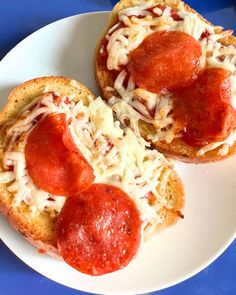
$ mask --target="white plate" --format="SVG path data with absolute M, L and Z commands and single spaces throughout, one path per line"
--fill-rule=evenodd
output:
M 195 274 L 205 267 L 220 255 L 233 240 L 236 234 L 236 183 L 235 178 L 236 156 L 219 163 L 207 165 L 198 165 L 178 164 L 177 168 L 184 182 L 186 191 L 186 205 L 184 211 L 185 218 L 176 225 L 162 233 L 146 244 L 143 250 L 135 260 L 127 267 L 120 271 L 100 277 L 92 277 L 81 274 L 60 261 L 55 260 L 47 256 L 38 254 L 35 248 L 30 245 L 16 232 L 8 225 L 4 218 L 0 215 L 0 237 L 13 252 L 23 261 L 35 270 L 49 278 L 67 286 L 84 291 L 103 294 L 135 294 L 148 292 L 161 289 L 175 284 L 184 280 Z M 94 13 L 70 17 L 56 22 L 36 32 L 17 45 L 0 63 L 0 90 L 1 104 L 3 105 L 11 88 L 24 81 L 38 76 L 51 75 L 61 75 L 70 76 L 81 81 L 97 94 L 98 92 L 93 73 L 93 59 L 95 44 L 108 18 L 108 13 Z

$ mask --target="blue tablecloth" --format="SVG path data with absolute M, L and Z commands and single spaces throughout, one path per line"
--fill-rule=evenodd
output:
M 95 11 L 110 10 L 116 2 L 115 0 L 49 0 L 45 1 L 35 0 L 0 0 L 0 60 L 13 47 L 26 36 L 38 29 L 58 19 L 85 12 Z M 20 294 L 29 295 L 38 295 L 65 294 L 69 295 L 78 294 L 86 294 L 65 287 L 51 281 L 32 270 L 11 253 L 9 249 L 0 241 L 0 295 L 11 295 Z M 181 294 L 201 295 L 205 294 L 209 295 L 236 294 L 236 240 L 218 260 L 194 277 L 176 286 L 157 292 L 152 294 L 168 295 Z M 198 1 L 190 0 L 186 2 L 196 9 L 211 21 L 216 24 L 220 24 L 229 29 L 236 29 L 236 0 L 212 0 Z

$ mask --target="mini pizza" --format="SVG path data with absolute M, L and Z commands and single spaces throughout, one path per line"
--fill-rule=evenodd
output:
M 217 161 L 235 153 L 236 149 L 236 49 L 236 42 L 231 30 L 223 31 L 222 27 L 214 26 L 187 5 L 181 1 L 155 0 L 151 1 L 135 0 L 121 0 L 113 9 L 109 23 L 97 45 L 95 61 L 95 68 L 96 78 L 102 94 L 116 113 L 117 118 L 126 126 L 130 127 L 135 133 L 139 133 L 157 149 L 167 155 L 189 162 L 202 162 Z
M 182 215 L 181 211 L 184 201 L 182 183 L 174 169 L 172 163 L 156 150 L 151 149 L 142 137 L 135 134 L 130 127 L 121 128 L 121 124 L 113 115 L 112 109 L 100 98 L 95 98 L 91 92 L 77 81 L 63 77 L 44 77 L 28 81 L 17 87 L 10 95 L 7 103 L 0 115 L 1 133 L 1 147 L 0 158 L 1 162 L 0 183 L 0 209 L 16 229 L 42 252 L 61 257 L 70 265 L 79 271 L 91 275 L 101 275 L 118 270 L 126 266 L 136 255 L 142 242 L 168 226 L 174 224 Z

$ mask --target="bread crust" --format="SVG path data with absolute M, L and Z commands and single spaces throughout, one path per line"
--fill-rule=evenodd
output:
M 56 234 L 57 230 L 56 225 L 56 217 L 52 218 L 47 212 L 40 213 L 39 215 L 33 216 L 30 213 L 28 206 L 22 203 L 19 207 L 13 207 L 13 202 L 14 196 L 6 190 L 7 184 L 0 184 L 0 210 L 16 230 L 22 234 L 30 243 L 40 249 L 40 253 L 46 253 L 52 256 L 59 258 L 59 253 L 57 247 L 57 241 Z M 8 121 L 16 117 L 20 110 L 43 92 L 46 85 L 48 91 L 57 91 L 64 95 L 76 94 L 76 100 L 82 99 L 86 102 L 86 97 L 90 95 L 94 97 L 88 89 L 77 81 L 77 87 L 71 86 L 71 80 L 73 79 L 62 77 L 45 77 L 41 78 L 38 78 L 25 82 L 14 89 L 10 94 L 3 110 L 0 114 L 0 128 Z M 156 231 L 160 231 L 169 226 L 176 223 L 179 218 L 178 211 L 182 210 L 184 203 L 184 189 L 181 180 L 175 171 L 172 169 L 166 188 L 163 194 L 167 201 L 173 203 L 173 209 L 164 208 L 161 213 L 164 217 L 164 221 L 161 226 L 156 227 Z M 0 159 L 4 151 L 3 140 L 1 136 L 1 140 Z M 0 172 L 3 171 L 3 167 L 0 167 Z
M 119 11 L 125 8 L 131 7 L 147 1 L 144 0 L 120 0 L 113 9 L 107 26 L 103 32 L 98 42 L 96 47 L 94 65 L 95 71 L 95 75 L 102 97 L 106 100 L 113 96 L 121 97 L 115 90 L 107 90 L 107 87 L 113 88 L 115 80 L 111 72 L 101 60 L 100 55 L 100 48 L 103 40 L 109 30 L 117 21 Z M 187 145 L 182 139 L 176 138 L 171 143 L 161 142 L 157 142 L 151 145 L 155 148 L 166 155 L 184 162 L 193 163 L 208 163 L 222 160 L 236 153 L 236 143 L 229 148 L 229 152 L 225 156 L 220 156 L 218 153 L 220 147 L 208 152 L 201 156 L 198 154 L 199 148 Z M 154 0 L 154 4 L 169 5 L 173 9 L 179 11 L 183 6 L 188 11 L 197 14 L 205 23 L 211 24 L 211 23 L 189 6 L 182 1 L 178 0 Z M 147 123 L 143 122 L 139 126 L 141 134 L 147 141 L 150 130 Z M 236 36 L 228 36 L 219 41 L 224 45 L 232 45 L 236 47 Z M 220 27 L 215 27 L 216 32 L 219 33 L 224 30 Z
M 156 230 L 157 232 L 163 230 L 168 227 L 173 225 L 176 224 L 179 219 L 180 218 L 184 218 L 184 217 L 181 212 L 184 206 L 185 201 L 184 196 L 184 187 L 182 182 L 180 178 L 175 170 L 172 170 L 168 180 L 167 187 L 164 193 L 165 196 L 168 201 L 168 203 L 172 202 L 173 206 L 173 209 L 164 208 L 161 213 L 165 216 L 164 222 L 157 226 Z

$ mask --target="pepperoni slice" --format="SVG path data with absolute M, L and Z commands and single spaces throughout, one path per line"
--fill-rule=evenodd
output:
M 68 198 L 58 217 L 58 248 L 64 260 L 70 265 L 81 272 L 95 276 L 115 271 L 124 267 L 132 260 L 138 249 L 141 237 L 141 222 L 139 214 L 134 202 L 123 191 L 116 187 L 104 184 L 93 184 L 85 191 L 74 197 Z
M 93 169 L 84 158 L 74 143 L 69 131 L 66 120 L 65 114 L 53 114 L 48 116 L 38 123 L 29 135 L 25 148 L 25 156 L 28 173 L 32 179 L 34 184 L 40 188 L 54 195 L 70 196 L 76 194 L 85 189 L 94 181 Z
M 164 31 L 156 32 L 150 35 L 141 43 L 139 47 L 132 51 L 130 56 L 130 60 L 127 66 L 127 69 L 135 83 L 140 87 L 155 93 L 165 92 L 180 88 L 190 84 L 197 76 L 199 68 L 199 59 L 201 55 L 201 47 L 193 37 L 185 33 L 177 31 L 172 31 L 168 32 Z
M 230 76 L 230 72 L 219 68 L 207 68 L 199 77 L 192 85 L 182 89 L 175 93 L 174 100 L 174 113 L 177 120 L 186 128 L 183 136 L 183 140 L 190 145 L 195 146 L 203 146 L 209 143 L 214 142 L 221 141 L 227 138 L 230 132 L 236 125 L 236 112 L 233 108 L 230 102 L 231 96 L 229 76 Z

